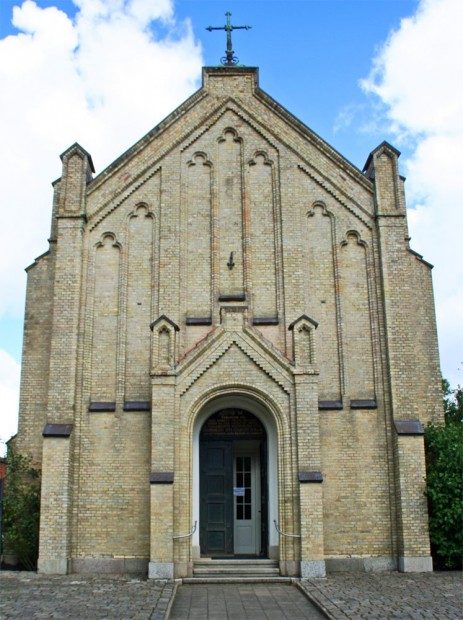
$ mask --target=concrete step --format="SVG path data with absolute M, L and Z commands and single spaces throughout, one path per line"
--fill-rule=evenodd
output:
M 279 569 L 274 567 L 238 566 L 229 566 L 219 565 L 221 566 L 200 567 L 194 566 L 194 575 L 204 575 L 206 576 L 211 574 L 234 575 L 260 575 L 279 576 Z
M 194 562 L 193 573 L 192 581 L 182 580 L 186 583 L 286 583 L 289 579 L 280 577 L 279 570 L 279 565 L 277 561 L 265 559 L 218 559 L 202 558 Z
M 185 584 L 229 584 L 252 583 L 292 583 L 293 578 L 289 577 L 285 577 L 277 576 L 279 577 L 259 576 L 226 576 L 216 575 L 218 576 L 199 577 L 183 578 L 182 581 Z
M 265 566 L 278 567 L 278 561 L 269 559 L 220 559 L 202 558 L 194 561 L 194 566 L 200 566 L 206 565 L 208 566 L 223 565 L 232 566 L 230 565 L 244 566 L 248 565 L 255 566 Z

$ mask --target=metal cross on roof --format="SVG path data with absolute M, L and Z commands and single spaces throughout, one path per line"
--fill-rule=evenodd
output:
M 225 30 L 227 35 L 227 39 L 226 56 L 221 58 L 221 63 L 226 66 L 233 66 L 237 64 L 239 59 L 236 57 L 232 48 L 232 31 L 236 29 L 244 29 L 248 30 L 251 29 L 251 26 L 235 26 L 231 24 L 230 20 L 231 16 L 231 12 L 226 12 L 225 15 L 227 20 L 225 26 L 219 27 L 214 27 L 210 26 L 205 29 L 209 31 L 216 30 Z

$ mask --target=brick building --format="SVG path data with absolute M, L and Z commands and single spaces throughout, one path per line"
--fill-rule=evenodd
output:
M 91 156 L 77 143 L 62 153 L 63 175 L 55 182 L 50 249 L 29 267 L 19 429 L 15 445 L 41 463 L 43 480 L 39 570 L 43 572 L 148 571 L 151 577 L 191 575 L 195 560 L 201 557 L 256 557 L 277 559 L 281 575 L 321 576 L 328 570 L 431 570 L 424 478 L 423 424 L 441 417 L 441 388 L 430 265 L 409 247 L 403 181 L 398 172 L 398 150 L 384 142 L 371 153 L 362 172 L 260 89 L 255 68 L 204 68 L 202 88 L 95 178 Z

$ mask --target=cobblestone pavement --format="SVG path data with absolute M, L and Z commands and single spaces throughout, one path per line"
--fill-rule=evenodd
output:
M 329 576 L 325 579 L 302 580 L 299 585 L 332 618 L 338 620 L 349 618 L 374 620 L 378 619 L 385 620 L 395 618 L 416 620 L 426 618 L 463 620 L 462 572 L 408 573 L 393 573 L 360 574 L 344 573 Z
M 51 618 L 77 620 L 130 620 L 160 620 L 164 618 L 174 591 L 174 582 L 160 582 L 120 576 L 92 577 L 79 575 L 59 576 L 46 576 L 33 573 L 0 571 L 0 619 L 19 618 L 23 620 Z M 375 620 L 435 618 L 441 620 L 463 620 L 463 581 L 461 572 L 410 574 L 391 573 L 371 574 L 354 574 L 340 573 L 324 579 L 303 580 L 297 584 L 331 618 L 337 620 L 348 618 Z M 179 586 L 171 611 L 170 620 L 207 619 L 246 619 L 311 618 L 319 620 L 323 617 L 294 586 L 276 584 L 198 585 Z
M 304 619 L 317 620 L 325 619 L 324 615 L 317 610 L 297 588 L 291 585 L 269 584 L 229 584 L 225 585 L 213 584 L 209 585 L 197 584 L 193 585 L 183 585 L 178 588 L 172 608 L 169 620 L 256 620 L 260 619 L 277 620 L 283 619 L 300 620 Z
M 129 619 L 146 620 L 162 620 L 165 616 L 168 605 L 172 595 L 174 586 L 174 582 L 157 582 L 137 578 L 113 576 L 103 577 L 93 577 L 77 575 L 61 576 L 43 576 L 35 573 L 0 571 L 0 619 L 19 618 L 23 620 L 51 618 L 77 620 Z

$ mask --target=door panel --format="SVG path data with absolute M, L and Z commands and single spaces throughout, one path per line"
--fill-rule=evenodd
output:
M 261 499 L 260 503 L 261 507 L 261 546 L 260 551 L 264 556 L 268 556 L 268 497 L 267 454 L 267 441 L 262 441 L 260 445 L 259 454 L 260 478 L 260 491 Z
M 233 462 L 232 441 L 208 441 L 202 440 L 200 448 L 200 545 L 202 555 L 233 555 L 233 497 L 232 493 L 233 479 Z
M 258 555 L 260 551 L 260 483 L 258 450 L 254 449 L 243 452 L 239 451 L 234 457 L 234 480 L 235 494 L 234 517 L 234 553 L 240 555 Z

